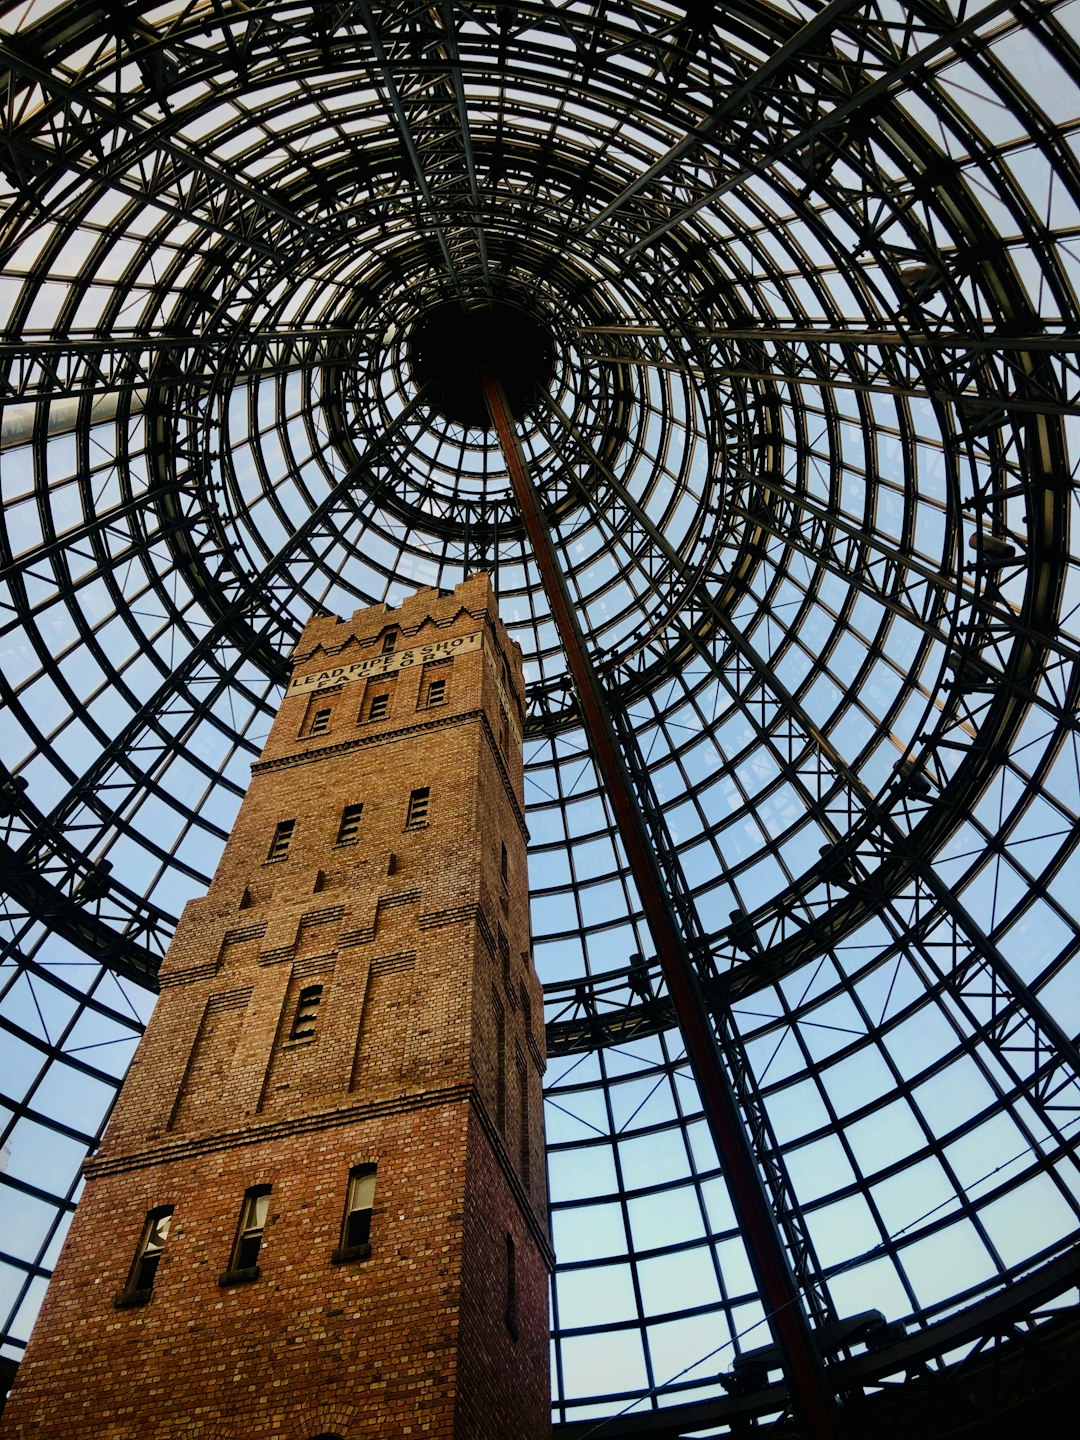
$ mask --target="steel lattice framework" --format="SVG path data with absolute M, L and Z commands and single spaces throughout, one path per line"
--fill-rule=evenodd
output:
M 541 569 L 494 433 L 443 414 L 410 358 L 413 327 L 438 307 L 514 306 L 554 338 L 552 381 L 518 419 L 521 451 L 642 821 L 829 1379 L 850 1407 L 1039 1345 L 1045 1386 L 1080 1275 L 1080 858 L 1080 572 L 1075 551 L 1080 390 L 1080 4 L 1027 0 L 803 0 L 690 5 L 666 1 L 106 4 L 0 0 L 0 583 L 2 759 L 3 1304 L 8 1355 L 21 1351 L 77 1196 L 78 1161 L 95 1142 L 152 1003 L 156 969 L 181 905 L 209 881 L 308 613 L 350 611 L 489 568 L 530 679 L 526 762 L 535 955 L 549 998 L 548 1140 L 555 1244 L 555 1414 L 568 1435 L 715 1433 L 776 1421 L 788 1407 L 769 1333 L 608 793 L 598 778 Z

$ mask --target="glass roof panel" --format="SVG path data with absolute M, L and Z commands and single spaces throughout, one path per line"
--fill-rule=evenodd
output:
M 535 955 L 549 1002 L 548 1137 L 555 1240 L 555 1417 L 561 1421 L 707 1402 L 711 1433 L 726 1433 L 733 1359 L 769 1336 L 614 812 L 593 764 L 559 635 L 493 430 L 440 406 L 413 360 L 413 328 L 439 305 L 511 307 L 551 336 L 552 368 L 516 419 L 554 548 L 690 939 L 721 1047 L 759 1145 L 777 1154 L 786 1243 L 804 1234 L 811 1319 L 879 1310 L 942 1367 L 941 1317 L 991 1305 L 1077 1238 L 1078 823 L 1076 502 L 1080 231 L 1077 6 L 731 4 L 711 13 L 668 4 L 377 6 L 318 26 L 308 4 L 126 7 L 138 24 L 120 36 L 95 5 L 0 0 L 0 58 L 10 109 L 0 180 L 0 692 L 4 708 L 0 840 L 6 870 L 0 1012 L 5 1051 L 2 1293 L 9 1354 L 20 1353 L 73 1202 L 78 1160 L 98 1134 L 152 999 L 153 973 L 182 904 L 206 885 L 280 695 L 292 645 L 313 609 L 341 613 L 490 570 L 529 679 L 526 780 Z

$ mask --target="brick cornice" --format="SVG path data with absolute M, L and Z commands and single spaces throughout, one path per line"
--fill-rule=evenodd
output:
M 168 1141 L 120 1156 L 88 1157 L 81 1170 L 87 1179 L 127 1172 L 302 1134 L 340 1127 L 376 1118 L 464 1102 L 470 1098 L 472 1085 L 462 1084 L 441 1089 L 397 1096 L 387 1100 L 336 1106 L 333 1110 L 260 1122 L 252 1119 L 243 1129 L 231 1129 Z

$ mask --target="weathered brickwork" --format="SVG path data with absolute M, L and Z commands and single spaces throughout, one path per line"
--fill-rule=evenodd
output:
M 448 596 L 422 590 L 401 605 L 311 621 L 294 658 L 294 674 L 207 896 L 188 905 L 162 970 L 162 993 L 99 1153 L 86 1165 L 87 1185 L 0 1430 L 8 1437 L 311 1437 L 535 1440 L 548 1432 L 546 1207 L 540 1082 L 543 1065 L 542 999 L 530 960 L 521 749 L 523 682 L 520 655 L 498 618 L 486 576 L 473 577 Z M 149 1212 L 173 1207 L 153 1284 L 137 1284 L 136 1252 Z M 377 1166 L 370 1212 L 346 1222 L 350 1172 Z M 269 1191 L 255 1263 L 242 1222 L 246 1195 Z

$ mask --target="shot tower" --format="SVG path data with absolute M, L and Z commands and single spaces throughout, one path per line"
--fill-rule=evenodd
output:
M 188 904 L 161 973 L 161 996 L 100 1151 L 86 1166 L 87 1185 L 1 1428 L 2 1435 L 137 1440 L 161 1436 L 448 1437 L 535 1440 L 548 1432 L 547 1239 L 541 1103 L 542 1005 L 530 958 L 521 749 L 523 680 L 520 653 L 498 618 L 487 576 L 473 575 L 449 595 L 423 589 L 400 606 L 311 620 L 296 651 L 293 675 L 207 896 Z

